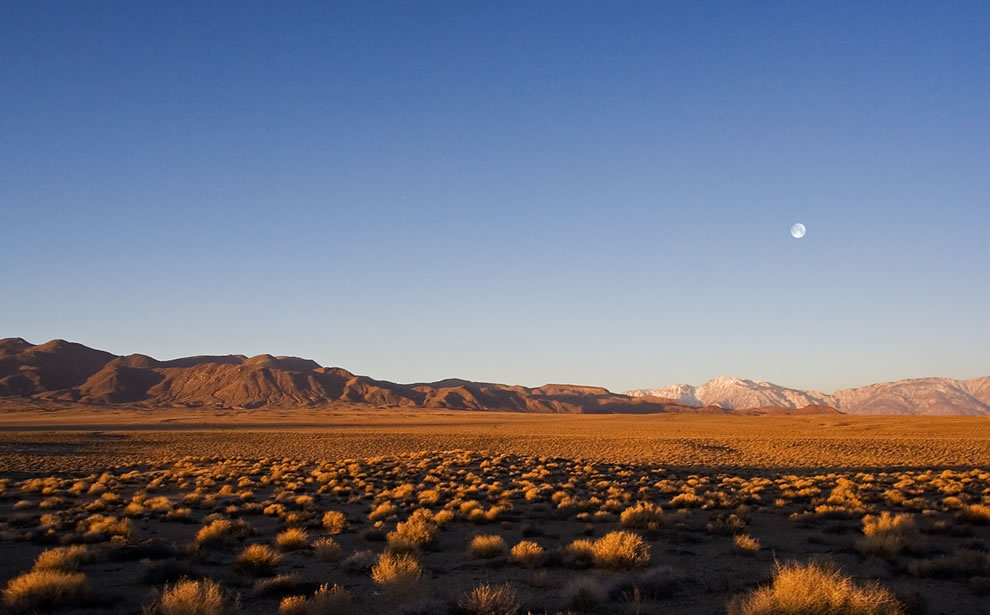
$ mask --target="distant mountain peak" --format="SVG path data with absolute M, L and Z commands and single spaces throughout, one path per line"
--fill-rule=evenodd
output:
M 684 384 L 669 385 L 657 388 L 626 391 L 625 394 L 635 397 L 664 397 L 692 407 L 715 406 L 727 409 L 753 408 L 766 406 L 797 409 L 809 406 L 830 406 L 843 412 L 859 414 L 990 415 L 990 377 L 975 378 L 964 381 L 941 377 L 918 378 L 879 383 L 856 388 L 840 390 L 829 396 L 819 392 L 787 388 L 767 381 L 720 376 L 697 387 Z

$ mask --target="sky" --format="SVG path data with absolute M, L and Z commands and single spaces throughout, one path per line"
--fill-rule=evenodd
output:
M 527 385 L 561 382 L 629 389 L 737 376 L 826 392 L 879 381 L 928 376 L 968 378 L 990 374 L 990 4 L 983 2 L 455 2 L 0 2 L 0 337 L 21 336 L 35 344 L 59 337 L 120 354 L 139 352 L 163 359 L 195 354 L 295 355 L 397 383 L 452 377 Z M 796 221 L 808 227 L 802 240 L 788 234 Z

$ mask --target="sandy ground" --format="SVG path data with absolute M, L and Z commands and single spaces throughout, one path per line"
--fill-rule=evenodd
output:
M 310 542 L 327 534 L 318 521 L 327 509 L 345 513 L 351 527 L 334 537 L 346 557 L 358 551 L 384 552 L 384 536 L 420 506 L 416 494 L 437 487 L 443 496 L 427 509 L 451 509 L 457 515 L 418 556 L 426 575 L 416 591 L 399 599 L 423 613 L 459 613 L 457 602 L 478 583 L 510 583 L 526 613 L 557 613 L 569 608 L 567 584 L 590 578 L 605 594 L 584 613 L 725 613 L 727 600 L 769 581 L 776 561 L 828 560 L 862 583 L 877 582 L 895 592 L 912 613 L 984 613 L 988 571 L 968 570 L 945 579 L 912 572 L 912 566 L 965 549 L 985 552 L 990 544 L 990 526 L 961 521 L 953 496 L 965 503 L 990 502 L 990 430 L 986 419 L 846 416 L 754 417 L 700 415 L 590 416 L 340 409 L 221 412 L 172 409 L 162 411 L 61 408 L 43 414 L 7 409 L 0 414 L 0 547 L 0 584 L 28 570 L 41 551 L 79 540 L 99 494 L 88 492 L 101 473 L 117 499 L 99 513 L 130 520 L 133 532 L 125 541 L 90 543 L 94 559 L 80 567 L 102 601 L 64 612 L 137 613 L 175 575 L 213 578 L 242 599 L 244 613 L 277 613 L 280 592 L 258 595 L 258 580 L 235 570 L 232 560 L 246 544 L 273 544 L 276 533 L 290 527 L 306 527 Z M 566 565 L 558 556 L 532 570 L 513 563 L 506 555 L 480 560 L 467 552 L 473 534 L 499 534 L 509 547 L 526 538 L 557 554 L 574 539 L 595 539 L 622 528 L 617 513 L 641 499 L 664 509 L 663 526 L 656 531 L 633 529 L 649 546 L 650 560 L 644 569 L 620 572 Z M 363 614 L 404 612 L 364 571 L 350 572 L 341 561 L 319 561 L 310 548 L 284 554 L 275 573 L 298 575 L 287 594 L 307 594 L 325 582 L 347 587 Z M 862 515 L 884 511 L 910 515 L 919 529 L 917 548 L 886 559 L 858 552 Z M 198 529 L 216 518 L 246 521 L 251 530 L 228 544 L 207 549 L 193 548 Z M 630 591 L 645 570 L 675 580 L 669 589 L 636 601 Z M 813 512 L 835 498 L 842 480 L 851 484 L 862 506 L 839 514 Z M 467 499 L 502 508 L 492 520 L 470 521 L 458 508 Z M 761 549 L 753 555 L 738 553 L 732 535 L 740 531 L 760 540 Z M 367 516 L 383 500 L 398 507 L 378 528 Z M 164 511 L 182 508 L 191 492 L 203 495 L 182 519 L 167 519 Z M 315 472 L 330 472 L 344 495 L 323 490 Z M 165 498 L 164 509 L 124 507 L 145 497 Z M 697 492 L 703 500 L 687 508 L 673 499 L 683 491 Z M 735 514 L 744 526 L 723 532 L 719 522 Z M 610 497 L 622 505 L 591 519 Z M 532 502 L 522 495 L 533 483 L 544 487 Z M 895 504 L 884 493 L 901 489 L 908 501 Z M 285 510 L 265 515 L 265 508 L 281 501 Z M 576 504 L 559 507 L 558 491 Z M 795 496 L 804 483 L 817 494 Z M 244 488 L 253 492 L 248 500 L 235 496 Z M 83 491 L 71 494 L 70 487 L 82 481 Z M 33 479 L 47 480 L 46 494 Z M 409 484 L 410 496 L 395 494 Z

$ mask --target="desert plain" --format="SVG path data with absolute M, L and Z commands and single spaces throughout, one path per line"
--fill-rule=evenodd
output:
M 547 614 L 562 613 L 985 613 L 990 596 L 990 432 L 986 417 L 855 416 L 836 414 L 746 416 L 709 414 L 573 415 L 372 408 L 360 406 L 242 410 L 135 408 L 11 401 L 0 414 L 0 580 L 9 612 L 122 613 L 299 613 Z M 809 599 L 824 607 L 807 611 Z

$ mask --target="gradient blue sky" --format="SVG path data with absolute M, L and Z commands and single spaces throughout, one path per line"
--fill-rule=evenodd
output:
M 400 383 L 456 377 L 532 385 L 565 381 L 627 389 L 732 375 L 827 391 L 883 380 L 933 375 L 966 378 L 990 373 L 990 2 L 623 2 L 5 2 L 0 5 L 0 276 L 0 336 L 22 336 L 36 344 L 58 336 L 119 353 L 144 352 L 162 359 L 198 353 L 292 354 Z M 797 220 L 808 225 L 805 239 L 793 240 L 787 230 Z

